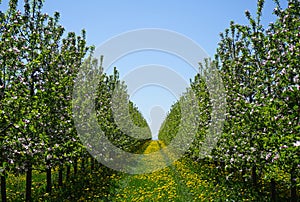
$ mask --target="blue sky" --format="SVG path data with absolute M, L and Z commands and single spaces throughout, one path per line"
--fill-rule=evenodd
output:
M 97 46 L 112 37 L 121 33 L 131 30 L 143 28 L 158 28 L 169 29 L 181 33 L 194 40 L 204 48 L 210 55 L 214 55 L 219 39 L 219 33 L 228 27 L 230 20 L 243 24 L 247 24 L 247 20 L 244 15 L 244 11 L 248 9 L 254 14 L 256 9 L 256 0 L 229 0 L 225 1 L 217 0 L 204 1 L 198 0 L 190 0 L 186 1 L 178 0 L 151 0 L 146 1 L 136 0 L 112 0 L 108 1 L 94 0 L 79 1 L 69 0 L 46 0 L 44 10 L 50 14 L 58 10 L 61 14 L 61 22 L 68 31 L 76 31 L 78 34 L 83 27 L 87 30 L 87 39 L 89 43 Z M 264 12 L 264 24 L 274 20 L 271 13 L 274 7 L 272 0 L 267 0 Z
M 219 33 L 229 26 L 230 21 L 233 20 L 237 23 L 242 24 L 248 24 L 247 20 L 244 14 L 245 10 L 248 10 L 255 15 L 256 9 L 256 0 L 210 0 L 206 1 L 196 0 L 147 0 L 111 0 L 107 1 L 95 0 L 76 1 L 72 0 L 46 0 L 44 6 L 44 12 L 52 14 L 56 11 L 60 12 L 61 16 L 60 23 L 65 27 L 67 31 L 73 31 L 79 34 L 83 28 L 87 31 L 87 40 L 88 44 L 98 46 L 113 37 L 122 33 L 132 30 L 147 28 L 158 28 L 170 30 L 177 32 L 193 40 L 203 48 L 211 58 L 215 54 L 218 42 L 220 41 Z M 167 66 L 180 74 L 188 82 L 191 77 L 197 72 L 183 61 L 173 56 L 166 54 L 153 51 L 146 51 L 126 56 L 112 64 L 117 67 L 120 72 L 121 78 L 134 69 L 140 66 L 152 64 L 158 64 Z M 160 106 L 163 111 L 167 112 L 172 104 L 177 100 L 176 96 L 166 89 L 155 85 L 144 87 L 130 97 L 139 108 L 148 122 L 151 122 L 150 111 L 156 106 Z M 267 25 L 270 22 L 275 20 L 272 12 L 275 5 L 272 0 L 267 0 L 265 6 L 263 14 L 263 24 Z M 4 10 L 7 4 L 7 0 L 3 0 L 0 10 Z

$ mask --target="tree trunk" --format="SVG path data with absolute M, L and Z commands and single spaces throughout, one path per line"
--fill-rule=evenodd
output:
M 70 169 L 71 169 L 70 165 L 67 165 L 66 178 L 68 181 L 70 177 Z
M 223 172 L 225 169 L 225 162 L 224 161 L 220 161 L 220 165 Z
M 6 202 L 7 201 L 6 196 L 6 183 L 5 172 L 4 170 L 1 176 L 1 194 L 2 202 Z
M 32 166 L 31 163 L 28 167 L 28 169 L 26 173 L 26 202 L 28 202 L 32 201 L 32 190 L 31 192 L 32 184 Z
M 271 180 L 271 201 L 274 202 L 276 201 L 276 183 L 273 177 Z
M 296 182 L 295 167 L 294 165 L 291 170 L 291 174 L 290 172 L 291 176 L 290 180 L 291 182 L 291 202 L 297 202 L 297 197 Z
M 257 173 L 255 164 L 252 168 L 252 175 L 253 185 L 256 190 L 257 188 Z
M 85 167 L 85 160 L 86 159 L 82 158 L 81 165 L 81 170 L 84 171 Z
M 241 172 L 243 182 L 247 181 L 246 180 L 245 176 L 246 172 L 246 171 L 243 166 L 242 170 L 242 174 Z
M 51 194 L 52 184 L 51 180 L 52 182 L 51 176 L 52 178 L 51 173 L 51 168 L 47 168 L 46 173 L 47 183 L 46 188 L 46 192 L 50 194 Z
M 63 184 L 63 168 L 64 167 L 60 166 L 59 171 L 58 182 L 58 186 L 62 186 Z
M 74 160 L 74 166 L 73 164 L 74 168 L 74 173 L 76 176 L 77 172 L 77 159 Z
M 215 167 L 218 167 L 219 165 L 218 161 L 216 160 L 214 160 L 214 163 Z
M 95 161 L 93 157 L 91 157 L 91 170 L 92 172 L 95 168 Z

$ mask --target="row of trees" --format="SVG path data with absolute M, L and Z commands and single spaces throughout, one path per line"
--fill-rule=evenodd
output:
M 100 84 L 97 92 L 96 103 L 95 107 L 97 112 L 98 121 L 102 130 L 106 134 L 110 134 L 113 136 L 108 136 L 109 141 L 123 150 L 129 152 L 137 150 L 139 144 L 143 144 L 145 140 L 149 140 L 152 138 L 150 129 L 146 121 L 142 116 L 137 107 L 129 100 L 129 96 L 127 93 L 127 88 L 125 83 L 120 81 L 118 72 L 116 68 L 114 68 L 113 74 L 109 76 L 102 74 L 100 80 Z M 142 134 L 145 138 L 141 139 L 139 138 Z M 114 120 L 113 122 L 110 120 Z
M 59 16 L 58 12 L 51 17 L 41 11 L 43 2 L 37 0 L 30 3 L 24 0 L 24 13 L 18 10 L 18 1 L 11 0 L 7 11 L 1 14 L 1 31 L 0 86 L 0 113 L 1 151 L 2 201 L 6 201 L 5 186 L 5 178 L 7 171 L 17 173 L 26 172 L 26 199 L 31 200 L 32 169 L 47 170 L 47 191 L 51 191 L 51 169 L 55 167 L 70 163 L 80 156 L 83 151 L 72 124 L 71 107 L 71 97 L 73 80 L 88 49 L 85 42 L 85 32 L 83 31 L 81 36 L 77 36 L 73 33 L 69 33 L 63 38 L 64 28 L 58 24 Z
M 258 4 L 256 19 L 246 10 L 246 15 L 251 25 L 245 26 L 239 25 L 232 22 L 230 28 L 221 35 L 221 41 L 218 49 L 217 58 L 227 91 L 228 110 L 227 123 L 224 129 L 224 136 L 218 148 L 216 158 L 226 162 L 228 166 L 243 170 L 251 169 L 254 186 L 257 186 L 257 170 L 263 172 L 266 177 L 270 178 L 274 185 L 274 172 L 278 167 L 291 175 L 291 196 L 295 201 L 296 195 L 296 179 L 299 175 L 300 159 L 300 108 L 300 98 L 299 63 L 300 43 L 299 39 L 300 33 L 300 1 L 290 0 L 286 9 L 281 8 L 279 2 L 275 1 L 277 6 L 273 12 L 277 17 L 276 23 L 271 23 L 265 30 L 260 23 L 264 1 L 260 0 Z
M 62 173 L 65 166 L 68 168 L 66 173 L 69 173 L 71 164 L 76 169 L 78 158 L 83 160 L 89 156 L 85 146 L 81 142 L 77 134 L 72 115 L 72 97 L 74 82 L 80 69 L 85 67 L 89 62 L 93 51 L 93 47 L 87 47 L 85 39 L 85 31 L 79 36 L 72 32 L 66 34 L 64 29 L 59 23 L 59 13 L 55 13 L 53 17 L 42 13 L 43 0 L 24 1 L 24 9 L 22 13 L 19 9 L 18 0 L 10 0 L 8 10 L 4 13 L 0 11 L 0 149 L 1 193 L 2 201 L 6 201 L 6 181 L 7 173 L 21 174 L 26 172 L 26 201 L 31 201 L 32 169 L 47 172 L 47 192 L 51 193 L 51 170 L 59 168 L 59 181 L 62 185 Z M 117 70 L 110 76 L 101 72 L 97 94 L 99 99 L 96 99 L 99 123 L 103 128 L 106 135 L 112 139 L 117 146 L 130 150 L 139 145 L 137 141 L 133 141 L 120 132 L 111 114 L 111 98 L 114 86 L 120 83 Z M 146 122 L 134 105 L 130 102 L 129 111 L 136 124 L 148 128 Z M 103 69 L 93 61 L 95 68 Z M 85 59 L 89 51 L 91 55 Z M 127 93 L 125 88 L 123 93 Z
M 261 23 L 264 0 L 259 0 L 255 18 L 247 10 L 246 15 L 249 21 L 249 25 L 241 25 L 231 22 L 230 27 L 222 33 L 215 60 L 210 65 L 216 66 L 222 76 L 226 93 L 227 106 L 226 119 L 221 137 L 210 158 L 218 162 L 227 169 L 234 171 L 240 171 L 245 179 L 249 170 L 255 188 L 257 188 L 259 176 L 270 179 L 272 187 L 272 199 L 276 200 L 275 181 L 278 169 L 290 174 L 291 199 L 295 201 L 297 197 L 297 177 L 299 180 L 300 160 L 300 83 L 299 77 L 300 73 L 299 63 L 300 53 L 300 2 L 296 0 L 288 0 L 288 8 L 282 9 L 278 1 L 273 1 L 277 4 L 274 13 L 277 17 L 276 23 L 270 23 L 268 27 L 264 28 Z M 203 73 L 196 76 L 190 85 L 199 99 L 199 106 L 204 106 L 204 110 L 201 116 L 199 130 L 197 134 L 201 134 L 194 142 L 188 153 L 193 157 L 197 156 L 202 139 L 208 134 L 207 126 L 212 123 L 209 113 L 212 105 L 210 94 L 204 81 L 205 75 Z M 167 118 L 160 132 L 159 138 L 168 142 L 172 137 L 173 133 L 180 118 L 180 111 L 176 102 Z M 204 69 L 209 69 L 209 65 Z

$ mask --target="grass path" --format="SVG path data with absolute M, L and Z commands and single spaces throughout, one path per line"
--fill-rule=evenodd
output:
M 202 195 L 198 190 L 199 185 L 205 185 L 206 181 L 201 179 L 199 175 L 191 171 L 188 166 L 182 162 L 178 161 L 173 164 L 161 170 L 155 172 L 144 174 L 136 175 L 124 174 L 119 178 L 117 182 L 118 186 L 115 191 L 115 195 L 112 201 L 201 201 Z M 164 153 L 159 150 L 165 146 L 163 142 L 159 141 L 151 141 L 150 143 L 144 151 L 144 154 L 148 154 L 156 151 L 160 151 L 156 159 L 152 159 L 146 162 L 149 164 L 153 163 L 157 163 L 156 161 L 161 161 L 165 158 Z M 158 162 L 163 163 L 165 162 Z
M 265 181 L 259 181 L 264 190 L 260 190 L 260 194 L 251 188 L 251 182 L 243 182 L 240 176 L 228 178 L 228 172 L 216 168 L 214 164 L 202 161 L 196 162 L 184 156 L 183 158 L 160 170 L 149 173 L 132 175 L 116 171 L 98 164 L 94 170 L 87 168 L 81 169 L 79 163 L 78 174 L 70 176 L 70 179 L 64 181 L 64 187 L 57 187 L 57 170 L 53 172 L 53 179 L 54 181 L 52 194 L 45 193 L 45 184 L 46 182 L 45 173 L 34 172 L 33 183 L 33 189 L 34 201 L 60 202 L 87 201 L 101 201 L 105 202 L 124 201 L 151 201 L 163 201 L 161 202 L 173 201 L 178 202 L 201 201 L 269 201 L 270 192 Z M 166 146 L 160 141 L 150 141 L 145 143 L 138 153 L 151 154 L 155 153 L 157 155 L 151 155 L 151 159 L 141 159 L 142 165 L 139 169 L 143 169 L 152 165 L 164 165 L 168 157 L 162 148 Z M 8 201 L 24 201 L 25 179 L 25 175 L 14 176 L 10 174 L 7 180 Z M 285 196 L 281 201 L 287 201 Z M 287 196 L 289 193 L 282 193 Z

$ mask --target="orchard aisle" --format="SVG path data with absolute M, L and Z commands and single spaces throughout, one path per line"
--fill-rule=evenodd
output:
M 201 180 L 199 175 L 192 172 L 183 162 L 178 161 L 173 164 L 161 170 L 152 173 L 136 175 L 123 174 L 116 184 L 118 186 L 115 191 L 113 201 L 197 201 L 201 200 L 203 195 L 198 191 L 204 188 L 207 181 L 205 180 Z M 151 153 L 159 150 L 165 146 L 163 142 L 159 141 L 151 141 L 144 151 L 144 155 L 145 154 Z M 157 156 L 157 158 L 149 161 L 146 163 L 150 164 L 155 162 L 157 164 L 156 160 L 160 161 L 165 158 L 164 153 L 160 151 L 161 156 Z M 163 161 L 158 163 L 164 163 Z

